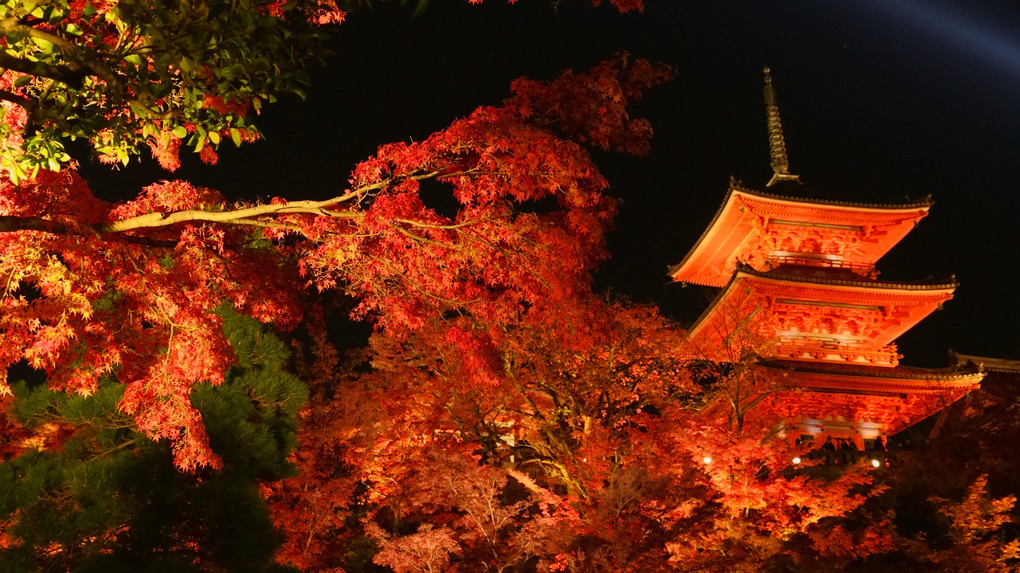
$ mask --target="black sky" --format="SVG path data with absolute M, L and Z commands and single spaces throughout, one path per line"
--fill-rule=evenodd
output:
M 650 156 L 634 159 L 597 154 L 599 165 L 624 203 L 610 242 L 613 259 L 599 271 L 598 285 L 655 304 L 684 321 L 694 320 L 705 304 L 705 292 L 667 284 L 666 267 L 681 259 L 718 209 L 731 174 L 753 188 L 763 188 L 770 174 L 761 87 L 761 66 L 772 66 L 793 171 L 809 184 L 862 201 L 894 202 L 931 194 L 936 202 L 930 216 L 879 264 L 883 278 L 897 281 L 956 276 L 961 284 L 955 299 L 898 341 L 907 364 L 942 365 L 947 348 L 966 353 L 1020 359 L 1020 263 L 1020 7 L 1009 2 L 889 0 L 786 0 L 728 1 L 648 0 L 644 15 L 620 15 L 608 7 L 591 9 L 578 0 L 521 0 L 513 7 L 494 0 L 472 7 L 463 0 L 437 0 L 417 19 L 393 2 L 348 17 L 334 42 L 337 55 L 319 72 L 307 102 L 286 101 L 267 109 L 261 122 L 266 141 L 236 150 L 224 148 L 219 166 L 207 167 L 192 159 L 175 176 L 222 190 L 228 197 L 283 196 L 294 199 L 328 197 L 345 185 L 350 168 L 384 142 L 423 138 L 483 104 L 499 103 L 516 76 L 551 79 L 563 68 L 582 70 L 620 51 L 673 65 L 677 79 L 651 92 L 635 107 L 635 114 L 650 118 L 656 133 Z M 166 175 L 147 161 L 110 177 L 103 166 L 88 162 L 83 169 L 99 194 L 125 194 Z

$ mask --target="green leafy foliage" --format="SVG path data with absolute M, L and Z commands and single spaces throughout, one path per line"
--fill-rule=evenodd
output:
M 16 180 L 45 169 L 56 170 L 71 159 L 63 147 L 67 140 L 86 139 L 103 161 L 126 163 L 147 146 L 164 167 L 172 171 L 179 165 L 178 150 L 182 143 L 194 148 L 206 162 L 216 162 L 215 148 L 224 136 L 238 144 L 259 137 L 248 116 L 282 94 L 303 95 L 308 82 L 306 66 L 327 54 L 320 24 L 341 21 L 344 13 L 331 2 L 300 0 L 286 3 L 266 0 L 66 0 L 41 3 L 7 0 L 0 2 L 0 169 Z
M 275 547 L 283 538 L 274 529 L 259 493 L 259 480 L 274 481 L 294 472 L 286 456 L 296 445 L 296 411 L 307 399 L 307 387 L 284 369 L 290 355 L 284 343 L 258 322 L 223 309 L 224 329 L 239 360 L 221 386 L 201 385 L 192 390 L 191 400 L 206 421 L 210 441 L 223 460 L 223 470 L 195 474 L 181 473 L 174 465 L 170 444 L 152 441 L 133 427 L 131 417 L 117 410 L 124 387 L 108 376 L 91 396 L 73 396 L 24 382 L 14 385 L 15 398 L 9 415 L 34 433 L 23 442 L 24 453 L 0 465 L 0 572 L 48 569 L 83 571 L 202 571 L 217 567 L 234 571 L 264 571 L 285 570 L 271 563 Z

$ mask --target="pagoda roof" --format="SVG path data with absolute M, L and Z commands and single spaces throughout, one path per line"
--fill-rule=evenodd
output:
M 873 301 L 882 304 L 893 304 L 900 298 L 911 300 L 919 298 L 935 299 L 940 303 L 951 298 L 952 293 L 958 285 L 954 278 L 938 281 L 929 281 L 910 283 L 850 278 L 850 274 L 839 273 L 832 277 L 814 276 L 783 268 L 763 272 L 741 265 L 703 313 L 689 329 L 690 334 L 695 332 L 731 295 L 737 283 L 752 281 L 755 285 L 769 285 L 771 291 L 787 290 L 801 293 L 821 290 L 846 293 L 856 299 Z M 830 302 L 838 304 L 845 304 L 851 301 L 836 299 L 829 301 L 823 299 L 816 302 L 823 303 Z M 888 291 L 900 291 L 892 294 Z
M 929 416 L 968 393 L 978 389 L 985 374 L 976 368 L 955 366 L 937 369 L 898 366 L 894 368 L 800 362 L 788 360 L 762 360 L 753 366 L 759 373 L 755 378 L 757 387 L 743 397 L 742 402 L 748 410 L 748 421 L 772 428 L 778 420 L 783 420 L 786 428 L 800 434 L 820 434 L 824 436 L 864 438 L 893 435 Z M 726 415 L 732 406 L 720 395 L 709 401 L 702 410 L 708 416 Z
M 794 265 L 785 265 L 769 271 L 760 271 L 745 265 L 737 264 L 735 270 L 744 275 L 780 281 L 809 284 L 856 287 L 868 289 L 907 291 L 926 291 L 953 290 L 959 286 L 954 277 L 911 282 L 874 280 L 865 278 L 851 271 L 840 269 L 812 267 L 802 267 Z M 735 273 L 731 281 L 736 277 Z
M 812 334 L 812 329 L 802 329 L 801 333 L 816 339 L 826 335 L 842 350 L 894 353 L 894 349 L 883 348 L 952 297 L 957 284 L 954 280 L 919 283 L 909 283 L 869 280 L 841 269 L 783 267 L 765 272 L 740 265 L 727 284 L 689 330 L 688 337 L 696 345 L 706 349 L 710 359 L 722 359 L 729 350 L 722 347 L 731 343 L 735 330 L 748 329 L 747 321 L 753 319 L 769 326 L 759 332 L 758 337 L 795 338 L 799 335 L 780 324 L 779 314 L 821 318 L 844 317 L 861 325 L 860 332 L 851 337 L 835 332 Z M 830 360 L 848 352 L 832 350 Z M 889 366 L 895 365 L 895 360 L 886 360 Z
M 768 361 L 758 367 L 777 373 L 787 390 L 774 391 L 762 405 L 766 411 L 770 410 L 793 422 L 799 430 L 831 432 L 843 423 L 858 434 L 866 427 L 882 435 L 893 435 L 937 412 L 967 393 L 978 389 L 985 374 L 974 368 L 962 369 L 955 367 L 940 369 L 927 369 L 901 366 L 890 368 L 783 361 Z M 814 427 L 804 427 L 804 423 L 814 419 Z
M 915 209 L 921 207 L 931 207 L 934 203 L 930 195 L 914 199 L 905 198 L 902 202 L 857 201 L 835 197 L 833 192 L 830 196 L 825 196 L 826 190 L 798 182 L 794 183 L 782 183 L 770 189 L 783 192 L 770 192 L 752 188 L 739 181 L 733 180 L 730 186 L 730 191 L 739 191 L 743 193 L 760 197 L 786 201 L 794 201 L 800 203 L 840 207 L 845 207 L 869 209 Z
M 958 388 L 975 388 L 977 383 L 986 375 L 979 368 L 952 366 L 934 369 L 906 366 L 897 366 L 893 368 L 879 367 L 856 364 L 842 364 L 775 359 L 759 361 L 759 367 L 794 375 L 794 379 L 788 385 L 802 386 L 807 380 L 817 378 L 827 381 L 831 387 L 842 387 L 846 382 L 853 381 L 853 389 L 862 389 L 862 383 L 876 388 L 901 387 L 905 390 L 925 392 L 926 391 L 937 392 L 945 389 Z
M 769 193 L 748 189 L 732 182 L 720 207 L 704 232 L 682 261 L 670 267 L 668 273 L 674 281 L 711 286 L 724 286 L 738 262 L 752 252 L 774 250 L 766 244 L 770 235 L 788 233 L 808 229 L 835 234 L 853 234 L 857 239 L 845 253 L 828 257 L 835 263 L 844 263 L 849 266 L 870 267 L 910 231 L 928 212 L 932 204 L 931 197 L 900 203 L 868 203 Z

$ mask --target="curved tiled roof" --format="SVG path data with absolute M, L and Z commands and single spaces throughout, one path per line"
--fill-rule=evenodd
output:
M 871 288 L 879 288 L 901 290 L 941 290 L 949 288 L 955 288 L 959 286 L 954 276 L 947 280 L 927 282 L 899 282 L 872 280 L 854 280 L 848 276 L 854 273 L 837 271 L 831 274 L 839 274 L 848 278 L 829 278 L 811 274 L 790 272 L 790 267 L 780 267 L 766 272 L 758 271 L 747 265 L 738 262 L 737 274 L 736 272 L 731 279 L 731 283 L 741 273 L 764 278 L 806 283 Z M 815 271 L 815 267 L 809 270 Z
M 872 366 L 849 363 L 834 363 L 799 361 L 793 360 L 773 359 L 759 361 L 760 365 L 771 369 L 837 376 L 858 376 L 891 379 L 941 381 L 972 379 L 977 376 L 982 375 L 980 369 L 975 367 L 962 366 L 951 366 L 943 368 L 933 369 L 905 366 L 888 367 Z
M 904 209 L 924 207 L 931 207 L 934 203 L 930 195 L 916 200 L 910 200 L 900 203 L 882 203 L 847 201 L 797 195 L 769 193 L 752 189 L 737 184 L 730 187 L 731 191 L 736 190 L 758 196 L 763 198 L 792 201 L 814 204 L 836 206 L 863 208 L 886 209 Z
M 724 211 L 727 204 L 735 191 L 766 199 L 798 202 L 807 204 L 827 206 L 869 209 L 906 209 L 928 207 L 933 206 L 933 200 L 929 194 L 921 199 L 899 203 L 879 203 L 857 202 L 769 193 L 747 188 L 736 181 L 732 181 L 720 205 L 707 226 L 681 261 L 667 268 L 667 276 L 673 276 L 690 258 L 696 252 L 698 247 L 704 240 Z

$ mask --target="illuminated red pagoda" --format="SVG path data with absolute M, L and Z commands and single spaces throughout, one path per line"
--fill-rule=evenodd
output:
M 880 281 L 874 264 L 929 213 L 930 198 L 899 204 L 870 204 L 826 200 L 808 195 L 798 177 L 790 173 L 779 114 L 769 72 L 765 69 L 765 97 L 773 175 L 764 192 L 748 189 L 733 180 L 717 214 L 686 257 L 668 271 L 674 281 L 723 289 L 689 331 L 689 339 L 706 360 L 737 365 L 734 386 L 705 406 L 708 414 L 726 415 L 770 429 L 792 440 L 847 443 L 864 450 L 942 409 L 977 387 L 984 374 L 956 369 L 934 370 L 901 366 L 894 340 L 953 297 L 956 280 L 922 283 Z

